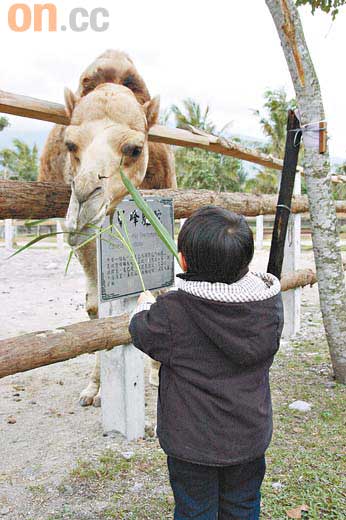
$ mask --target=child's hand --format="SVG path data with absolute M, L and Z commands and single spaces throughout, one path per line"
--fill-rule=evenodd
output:
M 137 304 L 143 303 L 146 302 L 155 302 L 156 300 L 150 291 L 146 291 L 142 293 L 141 293 L 138 299 Z

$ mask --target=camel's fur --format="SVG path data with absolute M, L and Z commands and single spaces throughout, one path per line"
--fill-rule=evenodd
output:
M 125 155 L 123 166 L 125 173 L 136 185 L 146 189 L 176 187 L 176 183 L 173 153 L 167 145 L 156 143 L 148 143 L 148 129 L 156 122 L 158 109 L 158 100 L 151 100 L 147 87 L 135 68 L 131 59 L 124 52 L 108 50 L 94 61 L 81 76 L 76 95 L 67 90 L 65 95 L 66 109 L 71 119 L 70 127 L 55 126 L 49 135 L 41 159 L 39 181 L 72 183 L 73 187 L 69 210 L 65 225 L 69 231 L 81 230 L 89 222 L 100 222 L 104 217 L 126 194 L 119 177 L 119 168 L 125 145 L 137 146 L 143 150 L 137 158 Z M 91 319 L 97 317 L 96 247 L 93 242 L 78 250 L 77 256 L 84 270 L 87 281 L 86 308 Z M 98 354 L 89 385 L 81 394 L 80 401 L 82 405 L 100 405 L 99 384 L 100 376 Z M 76 151 L 69 152 L 65 146 L 71 142 L 79 147 Z M 74 238 L 70 236 L 70 243 L 76 243 Z

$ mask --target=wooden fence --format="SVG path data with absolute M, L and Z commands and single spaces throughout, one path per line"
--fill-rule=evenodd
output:
M 70 188 L 62 184 L 35 182 L 0 181 L 0 219 L 14 218 L 23 219 L 63 218 L 66 214 L 70 196 Z M 209 204 L 215 204 L 246 216 L 269 215 L 275 214 L 277 202 L 277 195 L 258 195 L 246 193 L 226 192 L 216 192 L 208 190 L 176 189 L 158 189 L 156 190 L 141 190 L 142 195 L 149 196 L 169 197 L 173 199 L 174 205 L 175 219 L 188 218 L 196 209 Z M 307 196 L 301 195 L 294 195 L 291 213 L 296 214 L 309 212 L 309 206 Z M 335 201 L 337 212 L 346 213 L 346 201 Z
M 42 333 L 32 334 L 0 341 L 0 377 L 39 366 L 64 360 L 84 353 L 111 348 L 129 340 L 127 329 L 127 314 L 110 320 L 96 320 Z M 65 216 L 70 194 L 69 188 L 64 185 L 34 182 L 26 183 L 11 181 L 0 181 L 0 219 L 51 218 Z M 175 218 L 185 218 L 198 208 L 211 203 L 248 216 L 275 214 L 278 196 L 270 195 L 256 195 L 240 193 L 217 193 L 206 190 L 143 190 L 141 194 L 174 198 Z M 156 125 L 150 130 L 149 140 L 174 145 L 200 148 L 230 156 L 281 171 L 283 161 L 253 150 L 245 148 L 234 142 L 191 128 L 186 130 L 174 129 Z M 0 91 L 0 112 L 47 121 L 68 126 L 69 121 L 63 105 Z M 283 274 L 282 285 L 284 290 L 295 289 L 316 282 L 316 276 L 311 270 Z M 295 214 L 305 213 L 309 210 L 307 197 L 295 194 L 292 207 L 293 219 Z M 297 241 L 287 245 L 286 254 L 294 271 L 297 260 Z M 298 299 L 285 319 L 297 321 Z M 336 207 L 338 212 L 346 212 L 346 201 L 336 201 Z M 293 231 L 298 223 L 292 219 Z

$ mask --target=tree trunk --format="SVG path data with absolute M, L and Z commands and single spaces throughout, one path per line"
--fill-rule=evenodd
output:
M 310 210 L 314 251 L 317 273 L 322 315 L 336 380 L 346 384 L 346 293 L 335 207 L 332 196 L 331 183 L 329 178 L 330 164 L 328 151 L 320 155 L 318 148 L 305 138 L 304 169 L 306 180 Z M 301 125 L 323 121 L 325 117 L 319 82 L 306 43 L 300 18 L 297 9 L 293 0 L 265 0 L 277 29 L 294 86 L 300 114 Z

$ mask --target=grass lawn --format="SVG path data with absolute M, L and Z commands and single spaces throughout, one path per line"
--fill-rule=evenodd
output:
M 307 330 L 293 341 L 284 344 L 272 368 L 272 382 L 275 424 L 272 444 L 267 453 L 267 472 L 262 495 L 262 520 L 283 520 L 288 518 L 287 511 L 306 503 L 309 509 L 308 514 L 302 517 L 311 520 L 344 520 L 346 516 L 346 455 L 345 438 L 346 416 L 346 387 L 333 382 L 326 343 L 323 336 L 318 312 L 310 308 L 304 319 L 309 322 Z M 80 461 L 66 481 L 66 487 L 73 490 L 73 498 L 67 498 L 65 509 L 58 515 L 47 520 L 77 518 L 69 507 L 77 496 L 82 496 L 91 511 L 96 501 L 105 500 L 102 513 L 95 510 L 94 519 L 116 519 L 157 520 L 173 518 L 173 500 L 168 481 L 164 455 L 153 437 L 146 440 L 131 444 L 132 453 L 125 455 L 115 450 L 106 452 L 94 460 Z M 288 409 L 288 405 L 295 400 L 306 400 L 312 405 L 311 411 L 302 413 Z M 64 483 L 60 492 L 64 493 Z
M 329 361 L 327 347 L 324 337 L 320 335 L 309 340 L 291 342 L 289 346 L 293 351 L 282 351 L 277 358 L 272 372 L 274 409 L 274 434 L 271 446 L 267 453 L 268 472 L 263 488 L 263 518 L 267 520 L 280 520 L 286 518 L 286 511 L 300 505 L 305 504 L 309 505 L 309 520 L 340 520 L 346 518 L 346 448 L 345 444 L 346 408 L 346 387 L 338 384 L 334 386 Z M 304 413 L 287 409 L 290 402 L 299 399 L 312 403 L 312 411 Z M 283 486 L 278 489 L 272 487 L 277 481 Z

